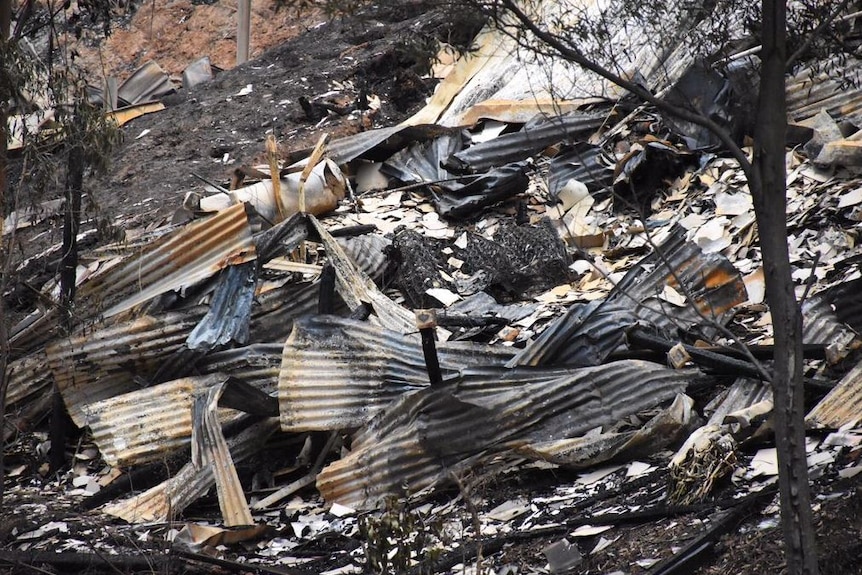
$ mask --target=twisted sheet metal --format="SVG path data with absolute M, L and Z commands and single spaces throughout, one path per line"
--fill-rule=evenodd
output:
M 251 261 L 256 257 L 245 207 L 239 204 L 217 214 L 211 218 L 194 222 L 169 235 L 158 239 L 131 256 L 97 274 L 79 286 L 76 300 L 75 317 L 78 322 L 91 322 L 118 314 L 166 292 L 188 286 L 207 278 L 229 265 Z M 15 326 L 10 333 L 10 346 L 24 350 L 34 349 L 47 343 L 55 334 L 59 316 L 58 308 L 52 308 L 37 318 L 31 318 Z
M 47 393 L 47 389 L 52 385 L 53 380 L 50 371 L 45 369 L 47 358 L 45 351 L 40 351 L 26 357 L 10 362 L 7 367 L 8 387 L 7 386 L 6 404 L 7 408 L 19 402 L 27 400 L 40 393 Z
M 862 278 L 840 284 L 817 294 L 806 300 L 802 305 L 803 327 L 802 341 L 807 344 L 822 344 L 827 346 L 827 359 L 833 362 L 847 355 L 851 349 L 858 348 L 860 344 L 859 331 L 862 327 Z
M 479 465 L 496 454 L 538 442 L 575 437 L 597 426 L 614 422 L 630 414 L 653 407 L 683 391 L 693 373 L 671 370 L 651 363 L 631 360 L 577 370 L 568 376 L 532 384 L 519 384 L 502 393 L 486 395 L 481 403 L 468 402 L 446 389 L 428 388 L 404 395 L 389 405 L 356 434 L 352 453 L 324 469 L 318 476 L 317 487 L 325 499 L 357 508 L 374 508 L 389 494 L 412 494 L 447 481 L 451 475 Z
M 664 242 L 632 268 L 615 287 L 606 299 L 587 305 L 575 304 L 515 357 L 508 365 L 595 365 L 602 362 L 624 339 L 625 330 L 641 320 L 647 322 L 665 333 L 672 334 L 678 329 L 687 329 L 706 320 L 721 323 L 732 308 L 748 298 L 740 273 L 728 260 L 719 254 L 704 254 L 697 245 L 685 239 L 685 229 L 675 225 Z M 666 286 L 671 286 L 681 293 L 689 293 L 693 299 L 681 307 L 669 303 L 659 297 Z
M 583 112 L 579 111 L 564 115 L 545 118 L 539 121 L 526 124 L 520 131 L 503 135 L 493 139 L 454 153 L 448 158 L 443 158 L 445 167 L 455 173 L 476 173 L 514 162 L 519 162 L 531 157 L 551 145 L 579 137 L 584 138 L 607 121 L 607 113 Z
M 405 335 L 363 322 L 331 316 L 315 316 L 297 320 L 284 346 L 278 389 L 282 429 L 286 431 L 317 430 L 355 428 L 365 423 L 378 410 L 404 393 L 429 385 L 420 339 L 415 335 Z M 462 368 L 485 365 L 500 366 L 513 356 L 508 348 L 463 342 L 439 342 L 438 349 L 441 368 L 450 375 Z
M 173 477 L 136 496 L 107 505 L 102 510 L 106 513 L 132 523 L 145 522 L 162 522 L 174 519 L 189 505 L 207 492 L 215 484 L 215 475 L 211 466 L 198 467 L 189 462 Z M 226 438 L 231 458 L 235 462 L 243 461 L 263 448 L 268 437 L 278 429 L 278 418 L 269 418 L 250 426 L 233 437 Z
M 818 63 L 819 70 L 806 66 L 793 77 L 788 79 L 786 85 L 788 116 L 791 120 L 798 122 L 810 118 L 825 109 L 832 118 L 848 120 L 858 125 L 862 118 L 862 66 L 862 60 L 855 58 L 836 58 L 831 61 Z
M 836 429 L 843 427 L 857 427 L 862 420 L 862 361 L 849 372 L 839 382 L 806 416 L 806 422 L 810 427 Z
M 214 386 L 223 385 L 227 378 L 221 373 L 207 376 L 184 378 L 92 403 L 83 408 L 95 442 L 106 462 L 113 466 L 143 463 L 160 459 L 190 444 L 192 435 L 192 407 L 196 395 L 204 394 Z
M 82 427 L 88 424 L 84 408 L 88 404 L 141 388 L 172 355 L 183 348 L 188 334 L 204 314 L 205 308 L 199 307 L 183 311 L 171 312 L 157 316 L 146 316 L 124 323 L 109 323 L 90 332 L 59 340 L 46 349 L 48 365 L 66 404 L 69 413 L 76 425 Z
M 172 235 L 157 241 L 147 247 L 138 255 L 124 261 L 81 286 L 79 292 L 79 304 L 87 305 L 92 310 L 100 310 L 103 316 L 110 317 L 146 301 L 164 292 L 191 285 L 230 265 L 248 262 L 255 258 L 254 244 L 244 204 L 237 204 L 208 219 L 193 222 Z
M 203 374 L 224 373 L 243 381 L 268 394 L 275 394 L 277 387 L 282 360 L 283 343 L 262 343 L 208 354 L 195 365 Z

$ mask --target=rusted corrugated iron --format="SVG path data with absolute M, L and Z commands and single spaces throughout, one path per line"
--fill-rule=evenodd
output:
M 228 266 L 252 261 L 256 256 L 245 205 L 239 204 L 222 211 L 211 218 L 193 222 L 170 236 L 152 244 L 136 257 L 128 259 L 81 286 L 78 296 L 79 306 L 89 304 L 107 318 L 118 314 L 167 291 L 191 285 Z
M 585 142 L 579 142 L 573 145 L 565 147 L 556 155 L 551 160 L 547 177 L 549 192 L 552 198 L 557 198 L 562 189 L 569 181 L 573 179 L 584 184 L 591 193 L 595 193 L 599 191 L 612 186 L 616 161 L 603 151 L 601 147 L 592 145 Z
M 218 282 L 212 295 L 207 313 L 189 334 L 186 346 L 192 350 L 205 351 L 234 342 L 240 344 L 247 343 L 249 336 L 249 325 L 253 300 L 256 288 L 256 262 L 250 262 L 243 264 L 229 266 L 221 272 Z
M 626 416 L 657 405 L 683 391 L 693 373 L 668 369 L 647 362 L 623 361 L 575 371 L 572 375 L 546 382 L 516 386 L 505 392 L 486 396 L 483 403 L 467 402 L 444 389 L 429 388 L 405 395 L 388 406 L 356 434 L 351 454 L 325 468 L 318 476 L 317 487 L 326 500 L 358 508 L 375 507 L 389 494 L 414 493 L 448 480 L 451 473 L 461 473 L 496 454 L 537 442 L 575 437 L 597 426 L 614 422 Z
M 60 339 L 47 348 L 47 364 L 64 399 L 69 413 L 76 425 L 82 427 L 88 424 L 84 409 L 85 405 L 139 389 L 149 384 L 151 378 L 168 358 L 183 348 L 189 333 L 204 314 L 205 308 L 197 307 L 192 309 L 153 316 L 144 316 L 128 322 L 116 324 L 109 323 L 105 326 L 71 338 Z
M 45 351 L 40 351 L 26 357 L 10 362 L 7 367 L 8 384 L 6 398 L 6 404 L 7 408 L 28 399 L 37 394 L 41 393 L 52 384 L 51 372 L 45 369 L 47 359 Z
M 340 429 L 356 428 L 366 423 L 373 414 L 403 394 L 427 386 L 429 381 L 419 337 L 415 335 L 408 336 L 363 322 L 332 316 L 316 316 L 297 320 L 290 336 L 284 344 L 282 366 L 279 378 L 279 401 L 282 430 L 289 431 Z M 509 348 L 464 342 L 439 342 L 437 346 L 441 368 L 451 376 L 456 370 L 473 366 L 502 364 L 513 356 Z
M 839 382 L 806 416 L 806 422 L 810 427 L 836 429 L 843 427 L 856 427 L 862 420 L 862 363 L 859 363 L 849 372 Z
M 100 317 L 111 317 L 149 300 L 165 292 L 191 285 L 230 265 L 248 262 L 256 257 L 245 206 L 238 204 L 208 219 L 197 221 L 153 242 L 136 254 L 97 274 L 79 286 L 76 302 L 75 317 L 82 321 L 93 321 Z M 22 349 L 34 349 L 46 344 L 58 327 L 58 313 L 55 307 L 35 319 L 20 323 L 10 331 L 10 345 Z
M 532 459 L 539 459 L 570 468 L 583 468 L 614 460 L 629 460 L 648 456 L 677 442 L 691 430 L 692 424 L 698 419 L 694 407 L 694 400 L 680 393 L 669 407 L 662 410 L 638 429 L 627 431 L 614 431 L 591 434 L 576 438 L 534 443 L 519 449 L 519 453 L 524 454 Z
M 279 374 L 281 367 L 284 343 L 259 343 L 243 347 L 236 348 L 208 354 L 195 365 L 203 374 L 224 373 L 243 381 L 268 394 L 275 394 L 277 389 Z
M 195 397 L 215 386 L 222 385 L 227 379 L 227 375 L 216 374 L 207 376 L 184 378 L 137 391 L 123 394 L 83 406 L 86 421 L 93 433 L 93 438 L 106 462 L 113 466 L 142 463 L 162 459 L 190 443 L 192 435 L 192 407 Z
M 370 276 L 358 267 L 338 243 L 317 219 L 309 215 L 310 221 L 320 237 L 331 265 L 335 268 L 339 293 L 352 310 L 365 303 L 370 304 L 384 327 L 403 333 L 410 333 L 415 331 L 414 316 L 407 310 L 393 301 L 380 291 Z
M 859 331 L 862 326 L 862 279 L 856 279 L 836 285 L 807 299 L 802 305 L 803 327 L 803 342 L 807 344 L 822 344 L 827 346 L 827 360 L 834 363 L 846 356 L 852 350 L 860 346 Z
M 131 76 L 124 81 L 117 91 L 117 96 L 124 102 L 128 104 L 136 104 L 149 101 L 156 100 L 165 95 L 175 91 L 168 75 L 155 61 L 148 61 L 137 69 Z
M 844 57 L 825 64 L 821 61 L 817 64 L 819 69 L 804 68 L 793 77 L 787 80 L 786 92 L 789 118 L 797 122 L 811 118 L 825 109 L 832 118 L 848 120 L 858 125 L 862 117 L 862 89 L 859 88 L 862 77 L 862 60 Z
M 194 397 L 192 409 L 191 452 L 191 463 L 198 469 L 211 468 L 213 472 L 219 504 L 225 526 L 252 525 L 254 522 L 224 436 L 217 412 L 219 400 L 225 388 L 225 380 L 209 386 Z
M 129 522 L 161 522 L 171 520 L 180 514 L 185 508 L 207 492 L 215 484 L 215 476 L 211 466 L 198 467 L 190 462 L 184 466 L 174 476 L 158 485 L 134 497 L 107 505 L 102 510 L 106 513 Z M 269 418 L 250 426 L 233 437 L 226 439 L 233 462 L 240 462 L 261 450 L 269 436 L 278 429 L 278 418 Z
M 607 299 L 586 305 L 575 304 L 514 358 L 509 365 L 596 365 L 624 341 L 624 331 L 639 321 L 644 321 L 671 335 L 678 329 L 686 329 L 705 320 L 720 322 L 733 307 L 747 299 L 745 287 L 738 270 L 721 254 L 704 254 L 697 245 L 685 240 L 685 230 L 675 225 L 664 242 L 632 268 L 614 288 Z M 684 307 L 673 305 L 660 298 L 666 285 L 696 298 Z

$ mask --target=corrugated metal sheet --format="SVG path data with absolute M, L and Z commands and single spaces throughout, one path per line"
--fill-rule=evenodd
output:
M 47 389 L 52 386 L 53 381 L 50 370 L 44 369 L 48 358 L 43 350 L 26 357 L 10 362 L 7 367 L 8 384 L 6 398 L 6 405 L 7 409 L 16 403 L 32 398 L 35 394 L 48 393 Z
M 473 42 L 477 49 L 457 62 L 453 70 L 438 87 L 427 106 L 418 112 L 408 123 L 437 123 L 447 126 L 465 125 L 475 121 L 482 112 L 495 113 L 494 118 L 503 121 L 512 121 L 525 116 L 525 107 L 532 104 L 532 116 L 541 113 L 558 114 L 556 105 L 568 106 L 605 99 L 617 100 L 623 92 L 603 79 L 553 54 L 540 54 L 519 48 L 519 42 L 530 40 L 523 33 L 496 31 L 489 24 Z M 615 25 L 601 15 L 604 10 L 615 10 L 614 4 L 587 0 L 570 0 L 553 2 L 531 3 L 529 8 L 543 11 L 540 17 L 551 29 L 566 26 L 575 30 L 581 17 L 602 19 L 611 26 L 610 37 L 602 41 L 616 48 L 613 61 L 600 63 L 625 75 L 640 74 L 650 89 L 658 91 L 679 77 L 695 56 L 687 44 L 689 37 L 684 31 L 694 23 L 680 15 L 661 35 L 638 29 L 626 20 Z M 496 103 L 493 108 L 484 105 L 485 101 Z M 668 38 L 678 39 L 671 43 Z
M 525 160 L 553 144 L 585 137 L 607 121 L 607 113 L 583 112 L 573 112 L 566 115 L 544 118 L 537 122 L 528 123 L 518 132 L 503 135 L 486 142 L 480 143 L 453 154 L 444 161 L 444 166 L 454 173 L 481 172 L 513 162 Z
M 131 256 L 93 276 L 79 286 L 76 299 L 75 316 L 80 322 L 96 320 L 99 316 L 111 317 L 166 292 L 191 285 L 230 265 L 251 261 L 256 257 L 251 232 L 244 206 L 238 204 L 208 219 L 194 222 L 165 237 L 158 239 Z M 21 322 L 10 330 L 10 345 L 22 350 L 35 349 L 46 344 L 55 333 L 59 317 L 56 308 L 52 308 L 34 321 Z
M 241 380 L 268 394 L 275 394 L 277 390 L 279 374 L 281 367 L 284 344 L 280 343 L 261 343 L 208 354 L 197 363 L 195 367 L 205 374 L 224 373 Z
M 191 285 L 230 265 L 251 261 L 256 257 L 250 228 L 244 205 L 237 204 L 208 219 L 193 222 L 172 235 L 155 242 L 146 248 L 136 257 L 129 258 L 83 285 L 79 289 L 77 310 L 82 305 L 88 305 L 94 310 L 101 310 L 102 316 L 109 317 L 129 309 L 162 293 Z
M 254 522 L 218 418 L 218 402 L 225 386 L 223 381 L 210 386 L 194 397 L 192 412 L 193 425 L 191 434 L 192 456 L 192 464 L 198 468 L 210 467 L 213 471 L 219 504 L 224 524 L 228 526 L 252 525 Z
M 403 123 L 399 125 L 362 132 L 334 140 L 327 146 L 326 156 L 337 164 L 342 165 L 359 157 L 365 157 L 375 160 L 385 160 L 397 151 L 414 142 L 432 139 L 451 132 L 450 128 L 433 125 L 422 125 L 415 123 L 408 125 Z M 304 166 L 311 149 L 296 153 L 303 158 L 293 164 L 291 168 Z
M 92 431 L 93 438 L 106 462 L 113 466 L 144 463 L 164 458 L 169 454 L 190 444 L 192 433 L 192 406 L 196 395 L 205 394 L 209 388 L 223 384 L 228 376 L 218 374 L 208 376 L 184 378 L 89 404 L 83 407 L 87 423 Z
M 806 416 L 806 422 L 810 427 L 836 429 L 844 426 L 855 427 L 862 421 L 862 361 L 849 372 L 839 382 Z
M 128 78 L 122 84 L 117 91 L 117 96 L 128 104 L 136 104 L 157 99 L 176 90 L 175 89 L 168 75 L 158 64 L 152 61 L 148 61 L 140 67 Z
M 533 443 L 577 436 L 596 426 L 614 422 L 630 414 L 655 406 L 682 392 L 692 373 L 670 370 L 648 362 L 626 361 L 578 370 L 570 376 L 546 382 L 516 386 L 505 393 L 486 396 L 487 401 L 480 404 L 467 402 L 447 391 L 429 388 L 405 395 L 388 406 L 355 436 L 352 454 L 326 467 L 318 476 L 317 487 L 325 499 L 357 508 L 375 507 L 389 494 L 414 493 L 448 480 L 451 472 L 463 471 L 498 453 Z
M 363 322 L 330 316 L 301 318 L 295 322 L 293 331 L 284 346 L 278 390 L 282 429 L 286 431 L 320 430 L 356 428 L 366 423 L 374 413 L 403 394 L 430 385 L 420 340 L 417 335 L 407 336 Z M 439 342 L 437 346 L 441 368 L 452 376 L 458 369 L 483 365 L 501 365 L 513 355 L 507 348 L 464 342 Z
M 560 191 L 569 181 L 573 179 L 584 184 L 590 192 L 597 192 L 613 185 L 614 168 L 617 162 L 609 156 L 598 146 L 594 146 L 585 142 L 579 142 L 572 146 L 563 149 L 551 160 L 547 177 L 550 196 L 556 199 Z
M 693 400 L 684 394 L 679 394 L 669 407 L 662 410 L 638 429 L 620 432 L 606 432 L 575 438 L 529 444 L 517 451 L 529 457 L 576 469 L 588 467 L 612 460 L 623 461 L 644 457 L 655 453 L 680 440 L 682 436 L 690 431 L 692 423 L 697 419 Z
M 862 119 L 862 60 L 850 57 L 846 57 L 830 62 L 818 62 L 819 70 L 813 70 L 809 67 L 802 68 L 793 78 L 788 79 L 786 84 L 788 116 L 791 120 L 798 122 L 811 118 L 824 109 L 836 120 L 845 119 L 859 125 Z
M 403 333 L 410 333 L 416 331 L 414 315 L 381 292 L 369 275 L 359 268 L 317 219 L 309 215 L 309 219 L 319 235 L 326 251 L 330 263 L 336 270 L 337 286 L 339 293 L 350 308 L 354 309 L 364 303 L 369 303 L 383 326 L 389 329 Z
M 726 415 L 744 409 L 762 401 L 772 399 L 772 394 L 769 384 L 758 381 L 746 379 L 738 379 L 731 387 L 711 401 L 704 409 L 704 413 L 711 413 L 707 425 L 723 425 Z
M 586 305 L 575 304 L 513 359 L 509 365 L 552 365 L 556 364 L 593 365 L 601 362 L 624 338 L 624 330 L 640 320 L 645 321 L 672 336 L 677 328 L 687 329 L 702 321 L 701 314 L 720 323 L 732 307 L 748 299 L 740 273 L 730 262 L 720 254 L 703 254 L 697 245 L 685 240 L 685 230 L 676 225 L 655 252 L 647 256 L 632 268 L 615 287 L 606 299 Z M 684 307 L 678 307 L 658 297 L 668 284 L 682 293 L 681 283 L 695 299 Z
M 839 356 L 845 356 L 848 350 L 858 346 L 860 342 L 858 334 L 862 326 L 862 279 L 857 279 L 834 286 L 807 299 L 802 305 L 803 327 L 803 342 L 807 344 L 822 344 L 832 347 Z
M 249 336 L 249 325 L 253 300 L 256 288 L 257 273 L 255 262 L 229 266 L 222 271 L 209 303 L 208 311 L 188 336 L 187 348 L 203 352 L 234 342 L 240 344 L 247 343 Z
M 215 484 L 215 476 L 211 466 L 197 467 L 189 462 L 173 477 L 158 485 L 140 494 L 122 501 L 109 504 L 101 509 L 106 513 L 129 522 L 162 522 L 174 519 L 189 505 L 207 492 Z M 278 418 L 269 418 L 250 426 L 235 436 L 227 439 L 231 457 L 234 462 L 240 462 L 261 450 L 269 436 L 278 429 Z
M 265 292 L 257 297 L 252 308 L 252 316 L 249 328 L 249 343 L 262 343 L 279 342 L 279 346 L 287 338 L 292 328 L 293 321 L 298 317 L 316 313 L 319 294 L 319 281 L 287 284 Z
M 88 424 L 84 408 L 88 404 L 145 387 L 164 362 L 183 347 L 189 333 L 204 314 L 205 308 L 200 307 L 178 312 L 171 312 L 157 316 L 146 316 L 127 322 L 116 324 L 111 323 L 71 338 L 60 339 L 47 348 L 47 364 L 62 394 L 69 413 L 76 425 L 82 427 Z

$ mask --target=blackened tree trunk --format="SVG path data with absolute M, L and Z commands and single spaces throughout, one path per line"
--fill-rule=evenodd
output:
M 73 134 L 66 140 L 69 146 L 66 177 L 62 259 L 60 273 L 60 307 L 66 332 L 70 333 L 73 327 L 74 301 L 78 260 L 77 236 L 79 231 L 84 167 L 84 151 L 77 134 Z M 70 431 L 71 423 L 65 409 L 61 395 L 55 384 L 52 391 L 52 414 L 50 428 L 51 447 L 50 452 L 50 469 L 52 473 L 58 471 L 65 464 L 65 444 Z M 73 127 L 81 120 L 76 116 L 71 119 Z
M 786 8 L 784 0 L 762 0 L 762 68 L 755 137 L 753 178 L 749 181 L 757 219 L 766 281 L 766 295 L 772 316 L 775 342 L 773 386 L 775 432 L 778 455 L 781 517 L 788 574 L 815 575 L 819 572 L 813 527 L 805 447 L 802 365 L 801 313 L 795 296 L 788 253 L 786 221 L 786 167 L 785 163 L 786 109 L 785 87 L 786 43 Z
M 3 487 L 5 476 L 4 470 L 5 432 L 6 392 L 8 385 L 7 375 L 9 348 L 5 302 L 1 294 L 5 292 L 5 280 L 8 276 L 8 247 L 3 237 L 3 230 L 0 230 L 0 275 L 4 279 L 0 279 L 0 502 L 2 502 L 4 492 Z M 0 223 L 6 217 L 8 185 L 7 180 L 7 147 L 8 143 L 7 126 L 7 114 L 5 96 L 0 98 Z M 12 9 L 11 0 L 0 0 L 0 50 L 5 51 L 9 36 Z

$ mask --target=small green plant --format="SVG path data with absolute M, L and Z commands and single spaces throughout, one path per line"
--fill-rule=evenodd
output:
M 433 572 L 432 565 L 442 552 L 442 537 L 443 527 L 441 519 L 432 520 L 411 509 L 404 500 L 393 496 L 386 499 L 384 509 L 378 513 L 362 516 L 359 520 L 359 532 L 364 541 L 366 571 L 370 573 L 384 574 L 405 573 L 416 564 L 421 574 L 426 566 L 428 574 Z

